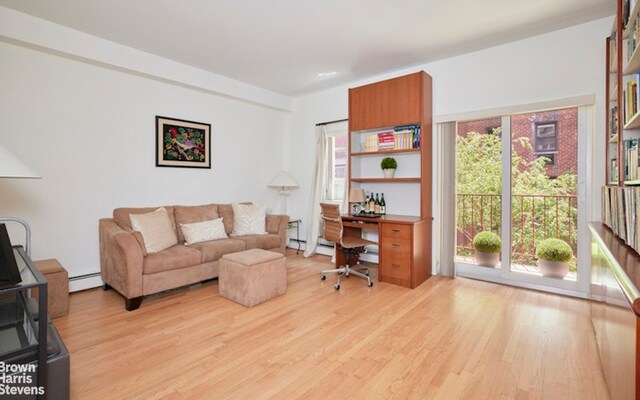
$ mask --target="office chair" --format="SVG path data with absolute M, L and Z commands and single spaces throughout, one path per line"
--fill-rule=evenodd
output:
M 321 279 L 325 281 L 327 273 L 339 273 L 338 278 L 334 288 L 340 290 L 340 282 L 341 278 L 352 274 L 362 278 L 367 279 L 367 284 L 370 288 L 373 284 L 366 269 L 362 273 L 351 268 L 350 261 L 351 256 L 365 252 L 364 246 L 373 245 L 377 243 L 357 237 L 343 237 L 343 227 L 338 204 L 321 203 L 322 217 L 324 224 L 323 236 L 325 240 L 336 243 L 336 251 L 343 250 L 346 257 L 346 265 L 339 268 L 321 271 Z

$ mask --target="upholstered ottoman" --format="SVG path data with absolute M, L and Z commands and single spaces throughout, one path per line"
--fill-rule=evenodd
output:
M 35 265 L 45 278 L 48 284 L 48 289 L 47 293 L 48 297 L 48 314 L 51 319 L 68 315 L 69 296 L 68 273 L 60 263 L 55 259 L 47 259 L 45 260 L 35 261 Z M 37 299 L 37 290 L 33 294 Z
M 223 297 L 248 307 L 259 304 L 286 293 L 287 285 L 286 257 L 282 254 L 260 249 L 251 249 L 244 251 L 225 255 L 220 259 L 218 283 L 219 287 L 219 294 Z

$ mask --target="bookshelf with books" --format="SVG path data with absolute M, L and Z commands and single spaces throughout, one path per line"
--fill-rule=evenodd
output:
M 640 172 L 638 168 L 638 141 L 640 137 L 640 1 L 634 0 L 617 0 L 617 13 L 611 35 L 606 41 L 606 86 L 607 104 L 606 117 L 608 121 L 606 128 L 606 133 L 607 185 L 628 186 L 640 185 Z
M 432 155 L 432 78 L 423 71 L 354 88 L 349 90 L 349 165 L 348 188 L 363 189 L 368 193 L 384 193 L 386 215 L 376 223 L 379 247 L 379 280 L 390 283 L 413 288 L 419 285 L 431 275 L 432 217 Z M 397 163 L 394 178 L 385 177 L 380 162 L 387 157 L 393 157 Z

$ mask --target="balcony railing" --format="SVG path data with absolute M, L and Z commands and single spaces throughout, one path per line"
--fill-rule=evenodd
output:
M 535 258 L 535 245 L 546 238 L 557 238 L 567 241 L 576 255 L 577 239 L 576 231 L 577 217 L 577 203 L 576 196 L 564 195 L 541 195 L 512 195 L 511 212 L 511 256 L 514 261 L 527 264 L 532 263 Z M 501 194 L 479 194 L 457 194 L 457 251 L 459 255 L 468 255 L 473 251 L 472 240 L 477 233 L 483 231 L 492 231 L 500 235 L 502 229 Z

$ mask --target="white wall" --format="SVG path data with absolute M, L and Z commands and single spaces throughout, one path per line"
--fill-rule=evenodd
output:
M 487 49 L 382 75 L 300 98 L 292 122 L 290 165 L 296 165 L 295 172 L 301 184 L 300 189 L 292 193 L 290 201 L 290 214 L 298 216 L 307 222 L 308 207 L 314 167 L 314 124 L 348 117 L 348 88 L 420 70 L 424 70 L 433 77 L 433 111 L 435 117 L 551 100 L 586 95 L 595 95 L 595 131 L 598 138 L 604 136 L 605 118 L 604 114 L 605 40 L 612 25 L 612 18 L 604 18 L 596 21 Z M 599 219 L 599 188 L 604 182 L 604 150 L 599 141 L 595 145 L 595 176 L 592 186 L 593 214 L 590 219 Z M 308 224 L 303 222 L 301 236 L 305 234 Z M 438 219 L 438 213 L 435 209 L 434 216 Z
M 276 193 L 265 185 L 282 166 L 285 159 L 282 142 L 288 127 L 290 114 L 275 109 L 186 88 L 6 43 L 0 43 L 0 142 L 45 179 L 39 180 L 18 180 L 0 179 L 0 215 L 18 216 L 27 220 L 33 228 L 33 259 L 58 258 L 73 277 L 99 271 L 98 236 L 98 218 L 110 216 L 113 208 L 125 206 L 149 206 L 173 204 L 198 204 L 249 200 L 274 204 Z M 212 169 L 155 168 L 155 115 L 210 123 L 212 127 Z M 18 242 L 20 231 L 14 228 L 11 232 Z

